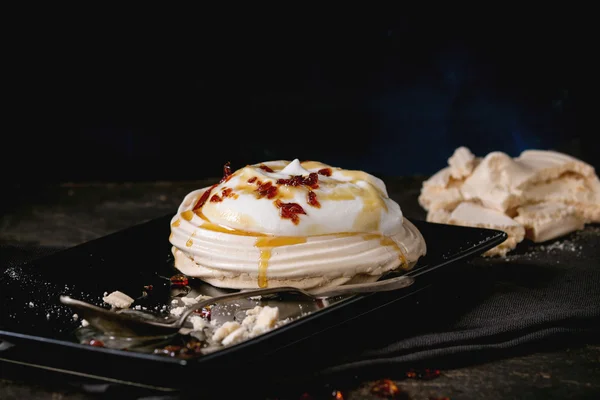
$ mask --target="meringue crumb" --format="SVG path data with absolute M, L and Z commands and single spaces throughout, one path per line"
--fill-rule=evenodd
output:
M 184 305 L 188 306 L 196 304 L 199 301 L 193 298 L 183 297 L 179 299 L 184 303 Z
M 86 327 L 89 326 L 89 322 L 87 320 L 83 319 L 81 321 L 81 325 L 82 327 Z
M 263 333 L 273 328 L 279 317 L 279 307 L 273 307 L 265 306 L 260 311 L 256 318 L 256 322 L 252 330 L 252 334 L 258 334 Z
M 204 318 L 203 318 L 199 316 L 193 316 L 188 320 L 192 323 L 193 327 L 193 331 L 199 331 L 204 329 L 211 326 L 210 325 Z
M 256 315 L 248 315 L 248 316 L 244 318 L 241 325 L 246 327 L 254 325 L 256 321 L 257 317 Z
M 106 291 L 104 296 L 103 301 L 108 304 L 114 307 L 123 309 L 128 308 L 134 303 L 134 299 L 123 293 L 119 291 L 115 291 L 106 296 Z
M 72 317 L 73 320 L 76 321 L 80 318 L 79 317 L 78 314 L 73 314 Z
M 238 329 L 242 326 L 237 322 L 233 321 L 229 321 L 227 322 L 226 322 L 220 327 L 216 330 L 212 337 L 213 341 L 220 342 L 233 332 Z
M 170 314 L 174 315 L 175 316 L 179 316 L 183 313 L 186 308 L 186 307 L 181 306 L 183 307 L 176 307 L 170 310 Z
M 221 343 L 224 346 L 226 346 L 234 344 L 240 342 L 245 339 L 248 338 L 248 334 L 246 330 L 238 328 L 232 332 L 223 339 Z
M 250 309 L 246 311 L 246 315 L 258 315 L 262 309 L 264 307 L 258 306 L 256 306 L 252 309 Z

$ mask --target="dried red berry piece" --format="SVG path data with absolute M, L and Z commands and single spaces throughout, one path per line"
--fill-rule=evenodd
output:
M 265 171 L 270 173 L 273 172 L 274 172 L 274 170 L 267 166 L 263 164 L 262 164 L 258 167 L 261 169 Z
M 101 341 L 93 338 L 88 341 L 88 345 L 96 347 L 105 347 L 104 343 Z
M 171 286 L 176 287 L 183 287 L 188 285 L 189 281 L 188 277 L 183 274 L 176 274 L 170 278 Z
M 374 383 L 371 389 L 371 392 L 379 397 L 392 398 L 396 397 L 400 392 L 398 387 L 392 380 L 388 379 L 383 379 L 375 382 Z
M 325 168 L 318 170 L 318 174 L 325 176 L 330 176 L 332 175 L 332 171 L 331 168 Z
M 285 203 L 278 200 L 274 203 L 280 210 L 280 217 L 287 219 L 291 219 L 293 223 L 297 225 L 299 222 L 299 218 L 298 214 L 302 214 L 306 215 L 306 213 L 300 205 L 296 203 Z

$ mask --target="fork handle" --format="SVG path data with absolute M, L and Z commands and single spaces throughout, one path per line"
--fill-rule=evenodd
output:
M 348 294 L 370 293 L 377 292 L 391 291 L 411 286 L 415 281 L 413 277 L 405 275 L 402 276 L 375 282 L 368 283 L 344 285 L 331 288 L 323 288 L 310 290 L 311 295 L 314 297 L 330 297 Z

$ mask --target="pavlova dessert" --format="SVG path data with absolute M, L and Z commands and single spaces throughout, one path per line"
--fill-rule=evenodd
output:
M 398 204 L 389 198 L 383 181 L 365 172 L 346 170 L 313 161 L 274 161 L 246 166 L 234 172 L 226 164 L 222 180 L 211 186 L 193 191 L 185 197 L 171 223 L 171 243 L 177 269 L 187 276 L 199 278 L 217 287 L 243 289 L 290 286 L 306 289 L 375 280 L 388 271 L 411 268 L 426 251 L 426 244 L 418 229 L 404 217 Z

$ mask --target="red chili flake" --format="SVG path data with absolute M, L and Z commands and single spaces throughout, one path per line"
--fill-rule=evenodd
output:
M 176 287 L 180 287 L 187 286 L 189 282 L 188 277 L 182 274 L 176 274 L 170 278 L 171 286 Z
M 308 194 L 308 201 L 307 199 L 308 204 L 314 207 L 318 208 L 322 207 L 317 199 L 317 195 L 312 191 L 309 191 Z
M 278 189 L 275 185 L 274 187 L 270 181 L 264 183 L 260 183 L 256 191 L 258 194 L 259 198 L 266 197 L 270 199 L 274 198 L 277 194 Z
M 153 353 L 156 354 L 165 355 L 173 357 L 179 354 L 182 349 L 182 346 L 173 345 L 169 345 L 162 348 L 155 349 Z
M 332 171 L 331 168 L 325 168 L 318 170 L 318 174 L 325 176 L 330 176 L 332 175 Z
M 96 347 L 103 347 L 105 346 L 103 342 L 99 340 L 95 339 L 91 339 L 88 341 L 88 345 Z
M 326 307 L 326 306 L 325 302 L 321 299 L 316 299 L 315 302 L 318 307 L 318 309 L 321 309 Z
M 216 194 L 211 197 L 210 202 L 221 202 L 222 200 L 223 199 Z
M 304 177 L 300 175 L 295 175 L 288 179 L 278 179 L 276 184 L 281 184 L 289 186 L 306 186 L 315 189 L 319 187 L 318 180 L 318 174 L 313 172 L 308 175 L 308 177 Z
M 155 354 L 168 356 L 173 357 L 190 358 L 196 355 L 201 352 L 202 343 L 196 340 L 190 340 L 185 346 L 173 345 L 168 345 L 162 348 L 154 349 L 153 353 Z
M 224 188 L 222 191 L 222 196 L 223 198 L 230 197 L 236 199 L 238 198 L 238 194 L 234 193 L 232 188 Z
M 253 177 L 248 180 L 248 183 L 252 183 L 256 181 L 257 179 L 256 175 L 255 177 Z
M 393 398 L 398 395 L 400 391 L 398 387 L 392 380 L 388 379 L 383 379 L 375 382 L 374 383 L 371 389 L 372 393 L 380 397 Z
M 223 171 L 223 177 L 220 181 L 220 183 L 227 181 L 232 174 L 231 168 L 230 166 L 230 162 L 228 162 L 224 164 Z
M 194 339 L 195 340 L 189 340 L 186 344 L 187 353 L 191 355 L 197 353 L 201 353 L 202 346 L 202 342 Z
M 206 306 L 199 310 L 195 310 L 194 313 L 198 314 L 203 318 L 207 319 L 209 322 L 211 319 L 211 312 L 212 306 Z
M 436 369 L 426 369 L 428 368 L 421 370 L 416 370 L 412 369 L 407 372 L 406 373 L 406 377 L 412 379 L 429 380 L 437 378 L 440 376 L 440 370 Z
M 280 210 L 280 215 L 282 218 L 291 219 L 293 223 L 297 225 L 299 222 L 299 218 L 298 214 L 302 214 L 306 215 L 306 213 L 300 205 L 296 203 L 284 203 L 278 200 L 274 203 Z
M 218 184 L 214 184 L 204 192 L 194 207 L 193 210 L 194 211 L 201 208 L 205 204 L 209 197 L 211 192 L 217 185 Z
M 334 390 L 332 393 L 332 398 L 336 400 L 344 400 L 344 397 L 342 392 L 337 390 Z
M 274 172 L 274 170 L 267 166 L 263 164 L 262 164 L 258 167 L 261 169 L 265 171 L 270 173 L 273 172 Z

